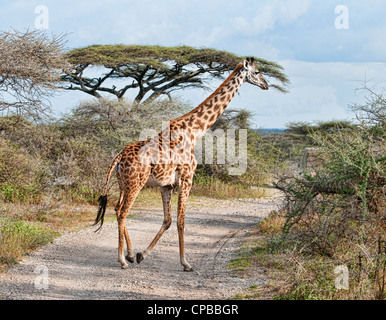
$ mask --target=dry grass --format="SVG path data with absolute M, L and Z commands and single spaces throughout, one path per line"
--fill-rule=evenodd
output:
M 191 194 L 194 196 L 200 196 L 212 198 L 223 199 L 248 198 L 259 198 L 263 196 L 264 192 L 262 188 L 245 186 L 245 185 L 234 183 L 236 184 L 227 183 L 218 179 L 210 177 L 205 178 L 199 178 L 195 179 L 192 187 Z
M 306 300 L 386 300 L 385 290 L 386 286 L 386 247 L 385 234 L 379 236 L 371 241 L 352 243 L 348 241 L 343 241 L 335 249 L 337 254 L 333 257 L 317 254 L 310 254 L 305 245 L 294 237 L 290 238 L 283 238 L 282 230 L 286 220 L 282 213 L 272 212 L 269 217 L 261 222 L 250 236 L 240 252 L 240 257 L 232 260 L 229 267 L 234 270 L 239 277 L 250 277 L 263 273 L 270 281 L 264 285 L 253 288 L 246 294 L 242 294 L 236 297 L 240 299 Z M 347 266 L 349 273 L 349 286 L 347 290 L 336 287 L 335 282 L 339 274 L 335 273 L 335 268 L 342 265 Z
M 0 222 L 0 271 L 6 269 L 6 267 L 14 265 L 23 255 L 40 246 L 52 241 L 57 234 L 57 233 L 52 230 L 35 223 L 31 223 L 23 221 L 5 221 L 3 218 Z

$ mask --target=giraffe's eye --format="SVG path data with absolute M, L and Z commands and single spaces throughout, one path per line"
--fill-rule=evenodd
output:
M 256 75 L 260 74 L 260 71 L 255 71 L 254 74 Z

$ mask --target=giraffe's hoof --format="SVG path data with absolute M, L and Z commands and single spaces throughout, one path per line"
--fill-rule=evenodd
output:
M 134 257 L 132 257 L 128 255 L 125 256 L 127 257 L 125 257 L 128 262 L 133 263 L 134 263 Z
M 136 260 L 138 264 L 143 260 L 144 260 L 143 253 L 139 252 L 138 252 L 136 256 Z
M 195 270 L 193 268 L 189 267 L 184 267 L 184 271 L 187 272 L 192 272 Z
M 125 264 L 121 263 L 121 269 L 127 269 L 128 268 L 128 264 L 124 263 Z

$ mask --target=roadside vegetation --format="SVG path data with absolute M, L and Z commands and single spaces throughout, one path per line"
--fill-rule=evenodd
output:
M 317 160 L 300 172 L 286 170 L 277 176 L 273 185 L 283 193 L 285 204 L 278 212 L 274 212 L 257 227 L 253 242 L 248 244 L 240 254 L 240 258 L 234 260 L 230 266 L 234 269 L 244 266 L 245 272 L 249 269 L 261 268 L 267 272 L 271 281 L 265 288 L 252 288 L 251 293 L 240 298 L 255 298 L 265 296 L 275 299 L 296 300 L 357 299 L 386 299 L 386 125 L 385 117 L 386 103 L 384 95 L 369 91 L 367 104 L 351 106 L 358 120 L 354 123 L 340 122 L 333 125 L 326 123 L 309 124 L 299 123 L 289 125 L 289 131 L 303 135 L 317 150 Z

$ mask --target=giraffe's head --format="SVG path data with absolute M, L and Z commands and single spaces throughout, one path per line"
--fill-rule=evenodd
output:
M 246 74 L 245 79 L 245 81 L 249 83 L 260 87 L 261 89 L 266 90 L 269 88 L 267 83 L 257 67 L 256 66 L 255 62 L 253 57 L 249 58 L 246 58 L 243 63 L 243 69 Z

